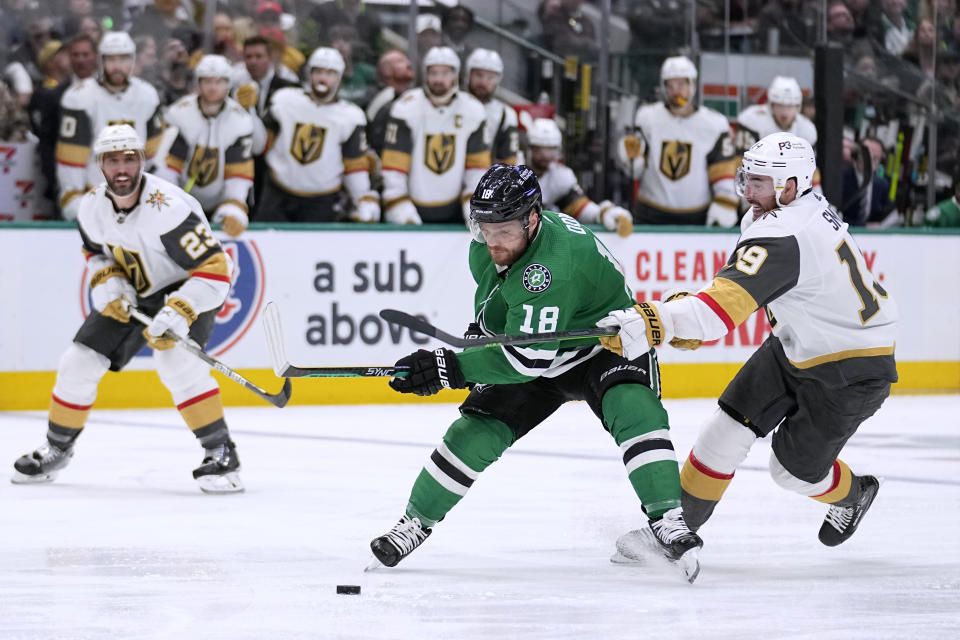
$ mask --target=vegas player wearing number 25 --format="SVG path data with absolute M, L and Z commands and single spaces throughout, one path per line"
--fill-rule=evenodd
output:
M 619 335 L 607 341 L 608 348 L 622 351 L 628 358 L 662 342 L 695 348 L 701 341 L 719 339 L 763 306 L 772 324 L 772 334 L 748 360 L 719 398 L 719 408 L 704 426 L 682 470 L 684 516 L 694 531 L 707 521 L 755 440 L 773 432 L 769 471 L 779 486 L 830 505 L 818 537 L 824 545 L 835 546 L 850 538 L 878 492 L 877 478 L 854 474 L 837 455 L 862 422 L 879 409 L 897 378 L 894 349 L 898 310 L 892 298 L 868 270 L 863 256 L 838 214 L 823 197 L 811 190 L 816 161 L 810 143 L 785 131 L 764 137 L 746 152 L 737 179 L 737 191 L 753 206 L 742 224 L 744 230 L 730 260 L 709 285 L 696 294 L 615 312 L 597 324 L 620 327 Z
M 651 546 L 677 564 L 690 582 L 697 577 L 700 539 L 688 530 L 681 515 L 678 465 L 670 439 L 667 415 L 660 402 L 658 367 L 652 349 L 636 355 L 632 361 L 605 350 L 593 339 L 543 343 L 522 347 L 468 348 L 458 354 L 448 349 L 422 350 L 398 360 L 397 366 L 410 367 L 406 376 L 392 379 L 391 387 L 400 392 L 431 396 L 443 388 L 462 388 L 477 382 L 460 409 L 460 417 L 450 425 L 440 445 L 433 451 L 416 480 L 402 518 L 392 529 L 370 543 L 377 561 L 391 568 L 417 548 L 461 499 L 483 471 L 517 441 L 571 399 L 585 400 L 620 448 L 628 479 L 650 520 Z M 632 298 L 618 263 L 595 235 L 570 216 L 542 210 L 541 188 L 531 167 L 496 164 L 483 175 L 470 201 L 470 220 L 475 240 L 469 247 L 469 266 L 478 286 L 475 295 L 475 321 L 468 334 L 549 332 L 589 326 L 611 310 L 628 305 Z

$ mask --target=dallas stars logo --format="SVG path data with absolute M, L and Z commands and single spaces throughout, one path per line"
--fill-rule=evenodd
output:
M 552 278 L 549 269 L 542 264 L 534 263 L 524 269 L 522 281 L 524 288 L 531 292 L 538 293 L 545 290 L 549 287 Z
M 158 210 L 161 210 L 163 206 L 170 206 L 167 196 L 157 188 L 153 193 L 148 196 L 147 204 L 156 206 Z

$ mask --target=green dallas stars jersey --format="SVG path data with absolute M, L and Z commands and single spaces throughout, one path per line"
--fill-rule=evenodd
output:
M 595 235 L 570 216 L 544 210 L 541 229 L 525 253 L 508 269 L 499 274 L 484 244 L 471 242 L 469 257 L 471 272 L 478 285 L 475 295 L 476 322 L 488 333 L 520 334 L 591 328 L 612 310 L 632 307 L 634 301 L 618 261 Z M 540 377 L 555 377 L 588 360 L 603 349 L 595 338 L 528 345 L 480 347 L 469 348 L 457 355 L 463 373 L 469 382 L 497 384 L 521 383 Z

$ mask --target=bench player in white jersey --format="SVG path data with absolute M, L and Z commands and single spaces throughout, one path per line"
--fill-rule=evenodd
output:
M 192 472 L 204 492 L 219 493 L 242 491 L 237 454 L 226 424 L 217 382 L 206 364 L 164 335 L 168 331 L 204 346 L 211 334 L 215 316 L 230 290 L 232 264 L 209 228 L 198 202 L 173 184 L 144 172 L 143 142 L 130 125 L 110 125 L 101 132 L 92 149 L 106 181 L 81 199 L 78 222 L 87 263 L 93 308 L 60 361 L 51 399 L 46 443 L 15 461 L 14 483 L 50 482 L 67 465 L 96 397 L 99 381 L 108 370 L 120 371 L 146 343 L 153 347 L 157 371 L 183 418 L 205 450 L 201 465 Z M 125 301 L 130 301 L 154 319 L 146 328 L 131 319 Z
M 661 68 L 660 78 L 665 100 L 640 107 L 635 114 L 635 130 L 618 143 L 617 158 L 620 166 L 632 179 L 640 181 L 634 220 L 642 224 L 680 224 L 734 226 L 739 219 L 733 181 L 738 161 L 727 118 L 715 110 L 694 104 L 697 76 L 696 66 L 685 56 L 666 58 Z
M 708 519 L 753 443 L 773 432 L 770 472 L 779 486 L 830 505 L 818 537 L 827 546 L 839 545 L 853 534 L 880 487 L 875 476 L 854 474 L 837 455 L 862 422 L 879 409 L 897 378 L 894 348 L 898 310 L 893 300 L 869 271 L 863 256 L 838 213 L 822 196 L 811 191 L 816 158 L 809 142 L 786 132 L 764 137 L 745 154 L 737 178 L 738 191 L 752 204 L 736 249 L 712 283 L 697 293 L 662 303 L 649 301 L 629 310 L 614 312 L 599 324 L 620 325 L 619 338 L 626 357 L 666 341 L 682 348 L 696 348 L 701 341 L 718 339 L 746 320 L 757 308 L 765 308 L 773 332 L 736 375 L 719 398 L 719 408 L 703 427 L 681 472 L 685 522 L 695 531 Z
M 225 57 L 218 55 L 205 55 L 194 70 L 199 92 L 183 97 L 168 108 L 165 119 L 168 126 L 175 128 L 176 134 L 165 160 L 155 171 L 156 175 L 176 184 L 199 201 L 210 222 L 221 224 L 229 236 L 238 237 L 248 225 L 248 195 L 253 184 L 254 166 L 252 155 L 253 116 L 227 95 L 232 68 Z
M 815 125 L 805 116 L 800 113 L 803 97 L 802 91 L 796 79 L 784 76 L 776 76 L 767 89 L 767 103 L 752 105 L 740 112 L 737 118 L 738 127 L 736 140 L 739 149 L 745 151 L 762 138 L 777 132 L 787 132 L 798 136 L 806 140 L 815 148 L 817 141 L 817 133 Z
M 398 224 L 444 223 L 464 223 L 469 217 L 469 200 L 477 184 L 490 163 L 490 154 L 484 133 L 486 112 L 482 104 L 468 93 L 457 89 L 460 59 L 450 47 L 434 47 L 424 56 L 425 86 L 408 90 L 392 105 L 385 133 L 385 142 L 382 160 L 384 213 L 387 221 Z
M 530 165 L 537 177 L 541 188 L 544 206 L 549 210 L 560 211 L 587 224 L 601 224 L 610 231 L 615 231 L 622 237 L 628 237 L 633 231 L 632 217 L 630 212 L 608 200 L 598 204 L 589 199 L 582 190 L 572 169 L 559 162 L 559 155 L 562 144 L 562 135 L 558 126 L 552 119 L 536 118 L 527 131 L 527 138 L 530 145 Z
M 490 150 L 492 163 L 513 165 L 524 164 L 520 156 L 518 118 L 514 109 L 493 96 L 503 75 L 503 61 L 497 52 L 489 49 L 477 48 L 468 57 L 465 63 L 465 77 L 469 93 L 484 105 L 486 113 L 485 138 Z
M 342 55 L 335 49 L 321 46 L 312 53 L 305 66 L 308 81 L 304 87 L 279 89 L 273 96 L 264 121 L 268 134 L 265 158 L 268 169 L 261 200 L 257 205 L 256 220 L 280 222 L 335 222 L 341 217 L 343 188 L 350 195 L 353 205 L 348 218 L 360 222 L 378 222 L 380 218 L 379 198 L 371 188 L 368 167 L 365 113 L 357 106 L 336 96 L 345 65 Z
M 59 135 L 56 148 L 57 175 L 60 186 L 60 205 L 65 219 L 74 220 L 77 216 L 80 197 L 103 179 L 96 160 L 91 154 L 91 147 L 97 135 L 107 125 L 129 123 L 146 142 L 145 149 L 147 161 L 151 160 L 160 142 L 164 125 L 159 111 L 160 103 L 156 90 L 147 82 L 132 76 L 136 48 L 129 34 L 122 32 L 107 32 L 101 39 L 98 50 L 100 70 L 98 79 L 77 80 L 62 96 Z

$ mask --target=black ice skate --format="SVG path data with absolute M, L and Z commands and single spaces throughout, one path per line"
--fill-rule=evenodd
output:
M 371 541 L 370 547 L 378 562 L 387 567 L 393 567 L 420 545 L 431 533 L 433 529 L 424 527 L 418 518 L 410 518 L 404 515 L 400 520 L 389 532 Z
M 60 469 L 64 468 L 69 462 L 73 455 L 73 448 L 61 449 L 46 441 L 41 447 L 31 453 L 23 455 L 14 462 L 15 473 L 11 478 L 11 482 L 18 484 L 42 483 L 54 481 Z
M 611 557 L 611 562 L 626 564 L 642 562 L 650 555 L 659 555 L 678 566 L 688 582 L 693 583 L 699 574 L 699 551 L 703 544 L 702 539 L 685 525 L 681 508 L 674 508 L 665 513 L 662 517 L 648 522 L 648 528 L 631 531 L 621 536 L 617 541 L 617 553 Z
M 836 503 L 830 506 L 819 532 L 819 539 L 825 546 L 837 546 L 851 537 L 865 514 L 870 507 L 878 491 L 880 483 L 876 477 L 869 475 L 858 477 L 854 480 L 860 482 L 860 492 L 858 498 L 851 504 Z
M 236 453 L 236 446 L 231 440 L 227 442 L 205 449 L 205 456 L 200 466 L 193 470 L 193 476 L 198 482 L 202 491 L 206 493 L 229 493 L 242 492 L 244 488 L 239 478 L 240 463 Z

